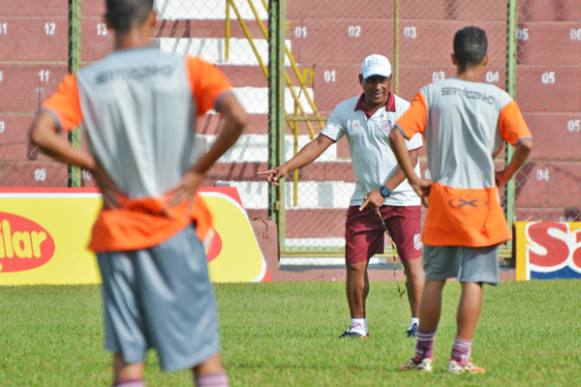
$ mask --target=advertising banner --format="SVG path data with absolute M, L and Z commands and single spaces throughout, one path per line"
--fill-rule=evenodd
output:
M 24 189 L 12 190 L 2 189 L 0 193 L 0 285 L 47 284 L 95 284 L 100 282 L 95 255 L 87 249 L 91 228 L 101 206 L 101 197 L 96 191 L 88 189 L 69 189 L 47 190 Z M 266 262 L 236 189 L 231 187 L 203 188 L 201 194 L 213 215 L 214 221 L 212 236 L 205 244 L 207 249 L 210 277 L 213 282 L 256 282 L 268 280 Z
M 545 279 L 581 278 L 581 222 L 516 222 L 516 280 Z

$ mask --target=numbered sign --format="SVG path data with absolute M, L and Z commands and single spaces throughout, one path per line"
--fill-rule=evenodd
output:
M 348 37 L 353 38 L 360 38 L 362 33 L 362 27 L 359 25 L 350 25 L 349 27 L 348 25 L 347 31 Z
M 553 71 L 546 71 L 548 72 L 544 72 L 541 76 L 541 80 L 542 84 L 547 85 L 555 84 L 556 82 L 556 73 Z
M 82 174 L 82 179 L 85 181 L 90 181 L 92 180 L 92 176 L 91 172 L 90 172 L 86 170 L 82 170 L 81 176 Z
M 56 23 L 52 22 L 48 22 L 44 24 L 44 30 L 46 35 L 49 36 L 54 36 L 56 32 Z
M 488 83 L 492 83 L 496 84 L 499 83 L 500 77 L 500 75 L 498 71 L 488 71 L 486 74 L 486 82 Z
M 50 70 L 48 70 L 42 69 L 44 70 L 40 70 L 38 74 L 39 80 L 41 83 L 45 83 L 49 82 L 50 78 Z
M 105 23 L 101 22 L 96 25 L 97 36 L 103 36 L 103 37 L 108 35 L 108 31 Z
M 445 73 L 444 71 L 436 71 L 432 73 L 432 81 L 435 82 L 440 81 L 438 80 L 443 80 L 446 78 Z
M 38 168 L 34 170 L 34 180 L 38 182 L 43 182 L 46 180 L 47 176 L 47 172 L 45 168 Z
M 550 173 L 548 168 L 538 168 L 536 172 L 536 177 L 538 181 L 547 182 L 549 182 L 550 178 Z
M 335 83 L 336 81 L 336 70 L 332 69 L 334 70 L 328 70 L 324 71 L 323 76 L 325 82 L 330 83 Z
M 306 26 L 296 26 L 294 29 L 294 34 L 295 38 L 299 39 L 303 39 L 307 37 L 308 35 L 308 30 Z
M 567 121 L 567 128 L 568 132 L 573 133 L 577 133 L 581 132 L 581 120 L 579 119 L 573 119 Z
M 403 30 L 403 34 L 406 39 L 416 39 L 417 37 L 417 30 L 415 26 L 405 26 Z

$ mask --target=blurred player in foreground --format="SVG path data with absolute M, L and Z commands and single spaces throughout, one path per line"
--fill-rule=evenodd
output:
M 66 77 L 57 90 L 44 104 L 31 130 L 32 141 L 56 160 L 82 168 L 92 173 L 103 195 L 104 205 L 93 228 L 90 248 L 96 252 L 103 281 L 105 348 L 113 354 L 114 382 L 116 386 L 143 386 L 145 354 L 150 347 L 157 350 L 162 368 L 167 371 L 192 368 L 197 386 L 227 386 L 228 378 L 221 365 L 216 302 L 212 285 L 209 281 L 206 255 L 201 241 L 206 237 L 212 222 L 211 215 L 197 192 L 208 170 L 238 139 L 245 124 L 246 114 L 232 93 L 229 82 L 218 69 L 197 58 L 164 54 L 149 44 L 156 21 L 152 0 L 107 0 L 106 23 L 115 33 L 114 52 L 99 62 Z M 196 154 L 194 147 L 196 118 L 213 108 L 223 114 L 223 127 L 215 142 L 206 154 Z M 88 139 L 89 152 L 74 148 L 58 131 L 69 131 L 81 125 Z
M 483 283 L 495 285 L 499 283 L 498 245 L 511 238 L 500 203 L 497 186 L 503 186 L 525 162 L 532 148 L 532 137 L 518 106 L 506 92 L 493 85 L 482 83 L 488 61 L 486 32 L 476 27 L 467 27 L 458 31 L 454 37 L 452 61 L 457 67 L 457 77 L 424 86 L 414 99 L 410 108 L 396 124 L 390 135 L 393 150 L 410 184 L 428 206 L 423 234 L 426 281 L 420 305 L 420 325 L 417 337 L 415 356 L 402 366 L 402 370 L 431 371 L 435 336 L 440 316 L 442 290 L 448 278 L 456 277 L 463 287 L 457 313 L 457 332 L 448 367 L 451 373 L 483 373 L 484 369 L 471 363 L 471 347 L 483 300 Z M 422 180 L 415 172 L 404 143 L 404 138 L 409 138 L 421 132 L 426 138 L 429 169 L 432 180 Z M 501 147 L 501 138 L 516 147 L 507 169 L 495 173 L 493 157 Z
M 367 338 L 369 333 L 366 315 L 366 299 L 369 293 L 368 264 L 372 256 L 383 252 L 386 227 L 394 242 L 405 270 L 408 296 L 412 317 L 407 332 L 407 336 L 415 336 L 418 324 L 419 297 L 422 291 L 424 276 L 421 259 L 420 222 L 421 201 L 406 181 L 389 146 L 389 133 L 393 124 L 409 107 L 409 103 L 390 92 L 391 64 L 385 56 L 373 54 L 364 58 L 358 78 L 364 92 L 340 103 L 330 115 L 327 124 L 318 137 L 306 145 L 290 160 L 278 167 L 258 174 L 266 176 L 268 181 L 277 184 L 280 178 L 295 170 L 311 163 L 333 144 L 343 137 L 348 138 L 356 185 L 346 217 L 346 266 L 347 270 L 346 289 L 351 318 L 351 326 L 339 337 L 346 338 Z M 419 171 L 418 154 L 423 142 L 419 134 L 405 143 L 406 149 L 410 152 L 413 164 Z

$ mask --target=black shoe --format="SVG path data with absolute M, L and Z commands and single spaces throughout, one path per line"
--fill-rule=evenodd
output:
M 340 335 L 339 338 L 343 338 L 360 339 L 367 339 L 369 336 L 369 334 L 365 335 L 361 334 L 361 333 L 349 331 L 347 330 Z
M 407 337 L 416 337 L 418 328 L 418 324 L 416 323 L 415 323 L 411 325 L 411 326 L 406 332 Z

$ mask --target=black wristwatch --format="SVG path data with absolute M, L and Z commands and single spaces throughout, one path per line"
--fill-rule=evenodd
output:
M 381 195 L 384 199 L 390 196 L 392 192 L 387 187 L 383 186 L 380 187 L 379 191 Z

